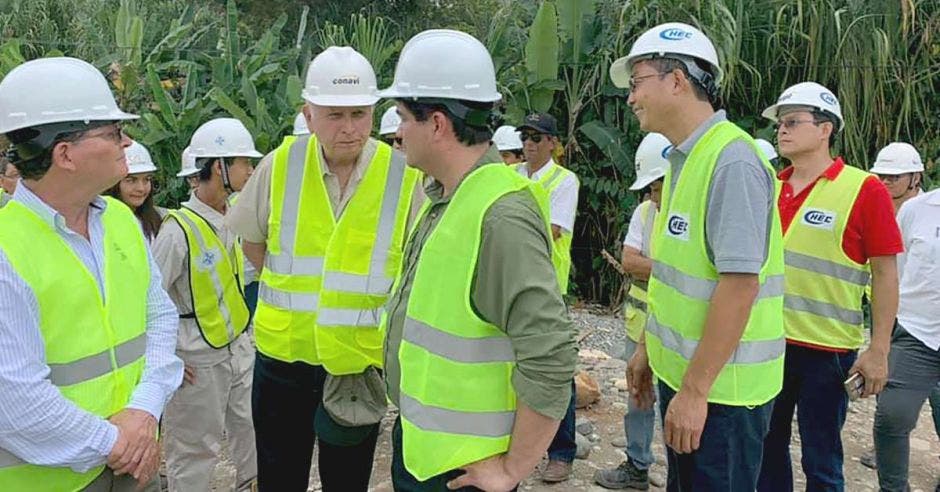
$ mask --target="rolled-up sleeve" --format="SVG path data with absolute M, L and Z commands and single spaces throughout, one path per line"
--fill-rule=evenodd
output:
M 527 190 L 507 195 L 494 203 L 484 219 L 480 251 L 472 297 L 474 307 L 482 318 L 504 330 L 511 340 L 516 357 L 516 366 L 512 375 L 512 383 L 519 399 L 538 413 L 559 420 L 563 418 L 571 397 L 571 383 L 577 365 L 577 350 L 574 330 L 558 286 L 556 274 L 551 259 L 551 239 L 535 202 Z

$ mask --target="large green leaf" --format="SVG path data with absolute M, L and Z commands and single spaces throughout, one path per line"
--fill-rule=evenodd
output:
M 554 2 L 546 1 L 541 4 L 532 24 L 529 29 L 529 37 L 525 47 L 525 63 L 529 76 L 529 83 L 536 83 L 543 80 L 549 80 L 558 78 L 558 62 L 559 42 L 557 18 Z
M 632 157 L 626 151 L 627 136 L 617 129 L 607 125 L 598 120 L 594 120 L 586 123 L 579 128 L 579 131 L 589 138 L 607 157 L 613 161 L 624 163 L 632 162 Z

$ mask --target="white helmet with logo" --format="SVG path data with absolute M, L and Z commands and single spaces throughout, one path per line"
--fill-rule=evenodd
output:
M 825 87 L 815 82 L 803 82 L 792 86 L 785 90 L 775 103 L 762 112 L 762 116 L 776 122 L 778 121 L 779 111 L 782 107 L 791 106 L 807 106 L 828 113 L 837 118 L 838 122 L 837 132 L 844 128 L 844 122 L 839 101 L 834 94 Z
M 196 159 L 190 152 L 190 147 L 187 146 L 183 151 L 181 155 L 181 171 L 177 173 L 176 177 L 188 177 L 197 174 L 199 171 L 196 166 Z
M 764 139 L 754 139 L 759 149 L 764 153 L 765 157 L 769 160 L 775 159 L 779 157 L 773 144 L 768 141 Z
M 102 73 L 89 63 L 75 58 L 63 57 L 37 59 L 23 63 L 9 72 L 0 83 L 0 133 L 8 133 L 15 130 L 54 123 L 131 120 L 139 117 L 120 110 Z
M 422 32 L 412 37 L 402 49 L 396 68 L 392 85 L 378 93 L 383 98 L 428 98 L 451 99 L 481 102 L 495 102 L 501 99 L 496 84 L 495 69 L 490 54 L 481 42 L 469 34 L 454 30 L 436 29 Z
M 500 127 L 494 132 L 493 141 L 499 151 L 521 150 L 523 146 L 519 133 L 515 127 L 506 125 Z
M 306 101 L 319 106 L 338 106 L 345 107 L 374 105 L 378 101 L 376 76 L 373 67 L 365 57 L 351 47 L 343 47 L 331 46 L 315 57 L 311 62 L 307 70 L 305 87 L 302 92 L 302 96 Z
M 200 126 L 194 133 L 190 142 L 190 153 L 194 158 L 213 157 L 248 157 L 259 158 L 263 155 L 255 149 L 253 139 L 246 127 L 236 118 L 218 118 L 209 121 Z
M 713 44 L 703 32 L 688 24 L 673 22 L 659 25 L 645 32 L 634 42 L 628 55 L 617 60 L 610 66 L 610 77 L 616 87 L 629 88 L 634 63 L 644 59 L 669 57 L 669 54 L 678 59 L 693 58 L 704 62 L 710 66 L 710 73 L 706 73 L 693 63 L 685 63 L 690 75 L 708 89 L 710 87 L 717 88 L 721 81 L 723 75 L 716 50 Z
M 305 117 L 302 111 L 295 117 L 293 125 L 292 135 L 298 136 L 302 135 L 306 135 L 311 133 L 307 125 Z
M 644 189 L 656 180 L 664 177 L 669 165 L 667 155 L 672 146 L 669 140 L 660 133 L 649 133 L 642 140 L 636 151 L 635 157 L 636 179 L 629 189 L 634 191 Z
M 131 145 L 124 149 L 128 168 L 128 175 L 151 172 L 155 172 L 157 169 L 147 148 L 136 141 L 132 141 Z
M 397 108 L 394 105 L 385 111 L 381 119 L 380 126 L 379 135 L 395 134 L 396 133 L 401 122 L 401 119 L 397 112 Z
M 877 155 L 876 160 L 873 166 L 870 170 L 871 173 L 882 175 L 897 175 L 911 173 L 924 172 L 924 165 L 918 151 L 911 144 L 899 142 L 894 142 L 881 149 Z

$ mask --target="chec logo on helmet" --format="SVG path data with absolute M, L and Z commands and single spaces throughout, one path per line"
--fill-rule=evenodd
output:
M 333 85 L 356 85 L 360 84 L 360 80 L 359 76 L 355 75 L 346 75 L 335 78 L 331 81 Z
M 822 92 L 821 94 L 820 92 L 820 99 L 826 103 L 833 106 L 837 104 L 837 102 L 834 96 L 830 93 L 826 92 Z
M 803 224 L 813 227 L 823 229 L 832 229 L 833 227 L 836 215 L 834 212 L 818 209 L 809 209 L 803 214 L 802 219 Z
M 689 222 L 687 218 L 678 214 L 672 214 L 667 221 L 667 234 L 672 237 L 683 240 L 688 241 L 689 237 Z
M 778 104 L 779 104 L 793 97 L 793 93 L 789 92 L 784 94 L 780 96 L 778 100 Z
M 672 41 L 679 41 L 685 39 L 691 38 L 693 35 L 693 33 L 679 28 L 668 28 L 660 32 L 659 37 L 665 40 Z

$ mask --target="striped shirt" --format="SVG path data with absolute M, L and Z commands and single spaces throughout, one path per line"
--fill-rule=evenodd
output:
M 118 436 L 117 427 L 105 420 L 81 409 L 65 398 L 49 380 L 50 369 L 45 361 L 44 344 L 40 333 L 38 302 L 32 290 L 15 271 L 4 253 L 0 250 L 0 383 L 0 466 L 16 457 L 32 464 L 68 467 L 80 473 L 104 464 Z M 148 250 L 151 275 L 147 304 L 147 337 L 144 371 L 127 407 L 146 411 L 159 419 L 166 403 L 182 381 L 183 363 L 175 354 L 178 315 L 174 305 L 162 287 L 160 273 Z M 104 234 L 102 215 L 107 204 L 100 196 L 91 203 L 88 216 L 88 234 L 91 241 L 67 228 L 65 218 L 21 183 L 12 198 L 23 204 L 52 226 L 94 277 L 104 298 Z

